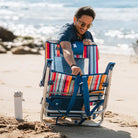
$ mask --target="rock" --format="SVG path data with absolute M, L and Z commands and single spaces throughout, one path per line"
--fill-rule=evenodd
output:
M 0 27 L 0 53 L 7 53 L 5 52 L 10 51 L 14 54 L 40 54 L 40 50 L 42 49 L 42 50 L 44 49 L 43 44 L 44 46 L 44 41 L 40 38 L 35 38 L 31 36 L 16 36 L 10 31 L 2 27 Z
M 35 48 L 31 48 L 33 49 L 30 49 L 30 53 L 33 54 L 40 54 L 39 50 Z
M 34 48 L 30 48 L 27 46 L 17 46 L 19 47 L 12 48 L 11 51 L 13 54 L 40 54 L 39 50 Z
M 42 49 L 44 45 L 44 41 L 40 40 L 42 39 L 37 38 L 35 40 L 34 38 L 34 43 L 35 47 L 39 47 L 40 48 L 41 47 Z
M 6 42 L 10 41 L 13 41 L 16 37 L 12 32 L 2 27 L 0 27 L 0 37 L 2 41 L 8 41 Z
M 20 43 L 18 42 L 22 43 L 19 45 L 25 46 L 29 46 L 27 47 L 33 48 L 40 47 L 38 48 L 43 47 L 44 42 L 39 38 L 34 38 L 30 36 L 31 37 L 27 36 L 26 37 L 24 36 L 20 36 L 16 38 L 16 40 L 15 38 L 13 42 L 16 43 Z
M 34 42 L 32 41 L 34 40 L 24 40 L 22 44 L 23 46 L 27 46 L 31 48 L 34 48 L 35 46 Z
M 7 51 L 4 47 L 0 45 L 0 53 L 7 53 Z
M 28 40 L 32 40 L 35 39 L 31 36 L 24 36 L 23 39 Z
M 26 40 L 20 39 L 16 39 L 12 42 L 0 42 L 0 46 L 1 45 L 8 51 L 15 47 L 24 46 L 28 46 L 30 48 L 37 48 L 37 49 L 43 46 L 43 42 L 34 40 Z
M 8 51 L 12 48 L 12 44 L 14 43 L 10 42 L 0 42 L 0 46 L 1 45 Z

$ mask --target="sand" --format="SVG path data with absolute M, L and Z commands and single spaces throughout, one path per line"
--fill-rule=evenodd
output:
M 47 126 L 43 125 L 40 121 L 40 113 L 41 105 L 40 103 L 43 91 L 43 88 L 39 88 L 39 82 L 42 76 L 44 61 L 44 53 L 42 50 L 42 55 L 12 55 L 11 53 L 5 54 L 0 54 L 0 138 L 17 138 L 15 137 L 25 138 L 32 137 L 30 138 L 48 137 L 52 137 L 56 138 L 60 137 L 79 138 L 105 138 L 109 137 L 116 138 L 138 138 L 138 110 L 137 106 L 138 90 L 138 56 L 130 56 L 108 54 L 104 54 L 100 53 L 99 68 L 99 72 L 104 72 L 108 62 L 116 62 L 115 69 L 114 67 L 113 73 L 109 99 L 104 121 L 100 127 L 84 127 L 74 126 L 70 127 L 56 126 Z M 14 92 L 18 91 L 23 92 L 23 116 L 24 122 L 18 122 L 14 117 Z

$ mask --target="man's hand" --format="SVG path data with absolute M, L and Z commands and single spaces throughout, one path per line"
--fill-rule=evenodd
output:
M 83 75 L 82 70 L 77 66 L 73 66 L 71 67 L 72 73 L 72 75 L 79 75 L 77 74 Z
M 84 45 L 91 45 L 92 43 L 91 39 L 84 39 L 83 42 Z

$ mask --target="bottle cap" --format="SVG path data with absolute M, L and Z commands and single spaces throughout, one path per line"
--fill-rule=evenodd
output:
M 14 97 L 22 97 L 22 92 L 19 91 L 14 93 Z

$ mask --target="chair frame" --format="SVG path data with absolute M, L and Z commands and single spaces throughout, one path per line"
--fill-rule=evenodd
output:
M 72 121 L 70 125 L 76 125 L 93 126 L 100 126 L 103 121 L 104 117 L 104 113 L 107 107 L 109 95 L 111 83 L 112 74 L 113 68 L 115 64 L 116 63 L 110 62 L 107 66 L 105 73 L 107 76 L 106 80 L 104 84 L 102 84 L 104 88 L 104 100 L 98 105 L 93 110 L 92 114 L 90 118 L 86 115 L 86 111 L 74 111 L 70 110 L 68 115 L 67 118 L 69 118 L 73 116 L 71 115 L 79 114 L 83 115 L 83 117 L 79 122 L 75 120 L 73 124 Z M 65 117 L 61 115 L 62 116 L 60 116 L 58 111 L 56 110 L 50 110 L 46 107 L 48 107 L 48 104 L 46 100 L 48 91 L 47 93 L 49 77 L 50 70 L 52 62 L 52 59 L 47 59 L 46 63 L 47 69 L 46 67 L 45 80 L 43 92 L 42 106 L 41 107 L 40 118 L 43 123 L 49 125 L 53 124 L 53 123 L 50 122 L 50 123 L 46 120 L 44 119 L 44 115 L 49 118 L 51 117 L 47 116 L 47 113 L 54 113 L 59 115 L 56 118 L 56 123 L 55 121 L 54 124 L 56 124 L 61 125 L 65 124 L 64 121 Z M 66 113 L 66 110 L 60 110 L 61 113 L 64 114 Z M 60 123 L 58 123 L 60 117 L 61 118 L 62 118 L 62 122 Z M 96 121 L 95 121 L 98 116 L 100 120 Z M 90 120 L 93 122 L 88 121 L 89 123 L 84 123 L 87 122 L 86 120 Z M 91 74 L 93 75 L 97 75 L 101 73 L 95 73 L 97 74 Z M 82 77 L 84 76 L 83 74 Z

